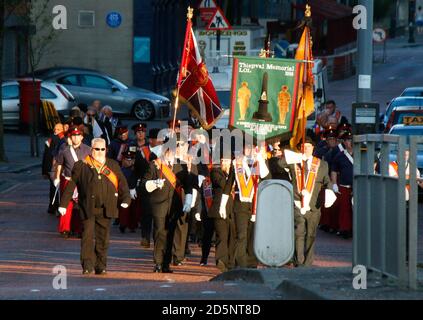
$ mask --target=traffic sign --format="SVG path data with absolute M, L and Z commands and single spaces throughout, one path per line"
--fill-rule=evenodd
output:
M 201 20 L 207 23 L 210 21 L 217 9 L 217 5 L 214 0 L 202 0 L 202 1 L 199 7 L 200 12 L 200 16 Z
M 210 20 L 208 25 L 205 30 L 227 30 L 232 29 L 232 27 L 229 23 L 227 19 L 220 8 L 219 9 L 218 7 L 213 16 Z
M 376 42 L 384 42 L 386 39 L 387 35 L 385 30 L 381 28 L 375 28 L 373 31 L 373 40 Z

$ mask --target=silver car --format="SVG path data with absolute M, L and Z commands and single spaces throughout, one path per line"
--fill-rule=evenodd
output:
M 20 116 L 19 82 L 15 81 L 6 81 L 2 83 L 2 98 L 3 116 L 4 126 L 19 126 Z M 64 116 L 68 115 L 69 111 L 75 104 L 73 95 L 63 86 L 52 82 L 42 82 L 40 95 L 42 100 L 46 100 L 52 102 L 59 113 Z
M 128 116 L 132 115 L 141 121 L 149 120 L 155 117 L 168 118 L 170 111 L 170 101 L 168 98 L 147 90 L 135 87 L 129 87 L 117 80 L 107 75 L 97 72 L 80 70 L 82 71 L 74 70 L 51 76 L 45 79 L 65 86 L 74 96 L 78 104 L 84 104 L 88 106 L 95 100 L 100 100 L 103 105 L 109 105 L 113 108 L 113 113 Z

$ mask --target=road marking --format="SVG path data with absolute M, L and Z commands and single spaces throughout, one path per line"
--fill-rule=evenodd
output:
M 387 79 L 391 80 L 395 80 L 395 78 L 396 77 L 392 76 Z
M 201 294 L 216 294 L 216 291 L 202 291 Z
M 166 280 L 171 283 L 174 283 L 176 281 L 172 279 L 166 277 L 165 280 Z
M 31 289 L 30 292 L 40 292 L 40 290 L 38 289 Z
M 18 188 L 19 187 L 23 186 L 26 183 L 18 183 L 6 189 L 1 191 L 0 194 L 5 194 L 11 192 L 13 190 Z
M 224 283 L 224 286 L 237 286 L 238 284 L 237 283 L 229 282 L 228 283 Z
M 97 288 L 93 291 L 106 291 L 106 289 L 104 288 Z
M 160 288 L 171 288 L 172 286 L 173 285 L 169 285 L 165 284 L 166 285 L 161 285 Z

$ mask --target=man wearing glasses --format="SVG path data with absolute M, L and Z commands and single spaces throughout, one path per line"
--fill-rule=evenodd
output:
M 107 253 L 109 242 L 111 219 L 118 217 L 118 205 L 124 208 L 128 207 L 131 201 L 128 186 L 125 178 L 117 162 L 111 159 L 106 158 L 106 143 L 104 139 L 95 137 L 92 141 L 91 155 L 86 156 L 84 160 L 76 162 L 72 171 L 72 176 L 66 188 L 62 197 L 59 212 L 66 210 L 65 206 L 71 198 L 74 188 L 77 187 L 79 192 L 78 202 L 80 207 L 80 213 L 84 228 L 81 244 L 81 262 L 83 270 L 83 274 L 91 274 L 94 270 L 96 274 L 106 274 L 107 260 Z

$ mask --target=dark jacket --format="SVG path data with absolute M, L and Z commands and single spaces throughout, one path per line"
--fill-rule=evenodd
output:
M 223 170 L 219 167 L 215 167 L 217 168 L 213 168 L 210 175 L 212 184 L 213 200 L 212 205 L 208 213 L 208 218 L 220 218 L 219 210 L 222 196 L 225 186 L 227 182 L 227 178 Z M 232 195 L 230 195 L 226 206 L 226 212 L 228 217 L 231 218 L 232 211 L 233 201 Z
M 168 180 L 165 177 L 156 166 L 155 162 L 153 160 L 149 165 L 149 166 L 142 179 L 140 186 L 142 192 L 148 194 L 148 205 L 146 209 L 151 211 L 152 214 L 156 216 L 163 217 L 169 215 L 172 207 L 174 207 L 174 196 L 175 190 Z M 192 194 L 192 175 L 188 174 L 186 165 L 174 164 L 172 172 L 174 173 L 177 179 L 177 187 L 181 186 L 186 194 Z M 165 179 L 164 185 L 162 189 L 157 189 L 149 193 L 146 191 L 145 186 L 148 180 Z
M 94 194 L 96 194 L 94 179 L 98 179 L 98 175 L 95 169 L 91 167 L 82 161 L 75 162 L 72 172 L 72 177 L 65 189 L 60 204 L 61 207 L 66 207 L 71 199 L 76 186 L 78 189 L 78 204 L 80 208 L 80 213 L 82 220 L 90 217 L 94 214 L 95 208 L 95 198 Z M 127 181 L 116 161 L 110 159 L 106 159 L 106 166 L 108 167 L 114 172 L 118 179 L 118 192 L 106 176 L 101 176 L 107 184 L 107 194 L 102 197 L 106 199 L 104 205 L 106 218 L 118 218 L 118 209 L 121 203 L 126 203 L 129 205 L 131 201 Z

